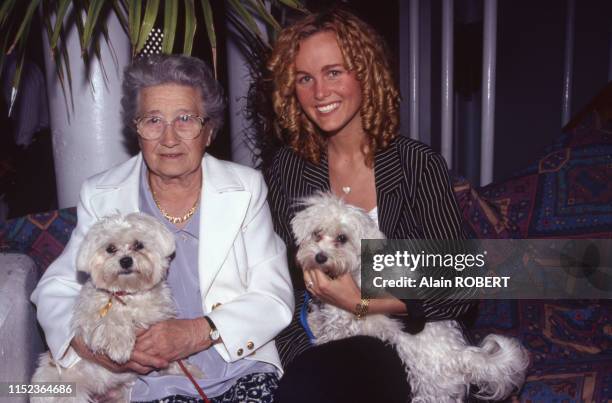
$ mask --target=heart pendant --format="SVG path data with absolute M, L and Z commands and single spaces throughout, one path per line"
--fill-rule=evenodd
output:
M 342 192 L 346 194 L 347 196 L 351 191 L 351 187 L 347 186 L 343 186 L 345 187 L 342 187 Z

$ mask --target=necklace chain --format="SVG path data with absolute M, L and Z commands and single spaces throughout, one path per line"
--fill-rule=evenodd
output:
M 178 216 L 173 216 L 168 213 L 163 209 L 158 200 L 154 191 L 152 193 L 154 202 L 162 214 L 167 220 L 173 224 L 180 224 L 185 222 L 191 218 L 195 212 L 198 206 L 199 202 L 199 196 L 193 206 L 182 216 L 176 217 Z
M 173 216 L 166 212 L 160 204 L 160 202 L 158 201 L 156 192 L 152 189 L 151 189 L 154 202 L 161 213 L 168 221 L 175 225 L 184 223 L 192 217 L 196 210 L 198 206 L 200 198 L 199 195 L 193 206 L 182 216 Z

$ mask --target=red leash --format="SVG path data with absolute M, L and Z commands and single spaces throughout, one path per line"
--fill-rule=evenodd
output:
M 191 374 L 184 365 L 182 361 L 183 360 L 177 360 L 178 364 L 183 372 L 188 378 L 192 383 L 196 389 L 202 399 L 203 399 L 204 403 L 210 403 L 210 401 L 207 397 L 204 392 L 198 384 Z

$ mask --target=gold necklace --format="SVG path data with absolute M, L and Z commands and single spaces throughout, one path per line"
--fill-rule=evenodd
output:
M 185 222 L 191 218 L 195 212 L 198 206 L 200 198 L 199 195 L 194 204 L 184 215 L 179 217 L 173 216 L 166 212 L 162 207 L 156 196 L 156 192 L 151 188 L 152 194 L 153 199 L 157 207 L 161 213 L 167 220 L 173 224 L 181 224 Z
M 147 177 L 148 184 L 152 194 L 152 197 L 157 207 L 163 216 L 170 222 L 175 225 L 184 223 L 192 217 L 196 210 L 199 204 L 200 199 L 201 185 L 197 191 L 198 196 L 193 206 L 182 216 L 178 217 L 170 215 L 161 205 L 157 198 L 157 194 L 153 188 L 151 181 L 151 174 L 149 173 Z

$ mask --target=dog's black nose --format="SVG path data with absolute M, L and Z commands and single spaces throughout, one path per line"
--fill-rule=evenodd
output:
M 121 258 L 119 262 L 121 267 L 124 269 L 126 269 L 130 268 L 133 264 L 133 260 L 131 257 L 127 256 L 122 258 Z
M 326 262 L 328 258 L 327 257 L 324 253 L 320 252 L 315 255 L 315 259 L 317 263 L 322 264 Z

